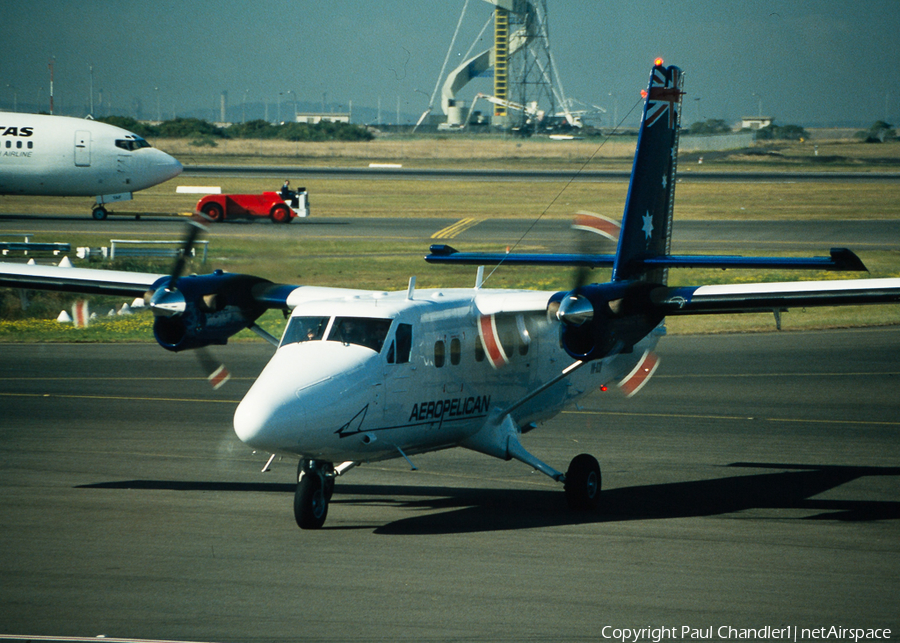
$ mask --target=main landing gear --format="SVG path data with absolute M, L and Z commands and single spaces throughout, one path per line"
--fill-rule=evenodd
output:
M 359 464 L 355 462 L 345 462 L 336 467 L 330 462 L 304 459 L 298 464 L 297 483 L 294 500 L 294 514 L 297 525 L 302 529 L 320 529 L 326 520 L 329 502 L 334 492 L 335 477 Z M 517 439 L 509 441 L 508 458 L 516 458 L 564 485 L 564 491 L 568 506 L 575 511 L 591 511 L 599 508 L 601 494 L 601 471 L 597 460 L 589 454 L 580 454 L 572 460 L 565 475 L 557 471 L 527 453 Z
M 597 460 L 589 454 L 580 454 L 572 460 L 565 476 L 564 485 L 565 494 L 569 507 L 574 510 L 596 510 L 599 506 L 601 491 L 601 472 Z

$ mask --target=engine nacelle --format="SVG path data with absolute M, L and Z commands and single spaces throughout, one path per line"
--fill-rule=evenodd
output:
M 582 361 L 594 360 L 616 353 L 627 352 L 661 322 L 664 316 L 651 301 L 651 293 L 659 285 L 640 281 L 588 284 L 568 292 L 556 293 L 550 300 L 551 311 L 558 306 L 556 315 L 561 324 L 561 344 L 569 356 Z
M 153 329 L 155 338 L 163 348 L 175 352 L 212 345 L 226 344 L 229 337 L 253 324 L 266 308 L 257 301 L 253 294 L 255 288 L 271 284 L 268 280 L 241 274 L 232 274 L 216 271 L 209 275 L 182 277 L 176 280 L 174 289 L 169 289 L 169 278 L 162 279 L 155 284 L 150 306 L 156 316 Z

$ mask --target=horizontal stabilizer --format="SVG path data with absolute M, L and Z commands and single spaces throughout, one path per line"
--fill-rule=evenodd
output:
M 595 255 L 572 253 L 550 254 L 528 253 L 486 253 L 460 252 L 448 245 L 435 244 L 430 247 L 430 254 L 425 256 L 425 260 L 430 263 L 470 265 L 494 265 L 498 264 L 515 265 L 562 266 L 599 267 L 611 267 L 615 259 L 614 255 Z
M 771 269 L 849 271 L 867 271 L 866 267 L 856 254 L 845 248 L 831 248 L 829 257 L 750 257 L 736 256 L 670 255 L 647 257 L 634 260 L 638 272 L 655 268 L 678 268 Z M 429 254 L 424 258 L 430 263 L 439 263 L 469 265 L 498 265 L 571 266 L 595 268 L 613 266 L 615 255 L 601 255 L 570 253 L 542 254 L 536 253 L 483 253 L 459 252 L 449 245 L 431 245 Z
M 831 248 L 829 257 L 813 257 L 809 258 L 791 257 L 758 257 L 671 255 L 646 258 L 640 261 L 646 267 L 683 268 L 762 269 L 805 269 L 839 271 L 868 271 L 858 256 L 847 248 Z

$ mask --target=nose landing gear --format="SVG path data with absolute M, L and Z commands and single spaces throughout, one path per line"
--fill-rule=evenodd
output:
M 294 501 L 294 509 L 295 519 L 300 529 L 318 529 L 322 527 L 327 516 L 328 504 L 334 489 L 334 469 L 332 463 L 305 459 L 300 461 L 298 468 L 298 481 Z

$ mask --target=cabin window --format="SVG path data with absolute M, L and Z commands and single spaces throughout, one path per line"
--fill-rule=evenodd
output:
M 285 330 L 282 340 L 281 345 L 310 341 L 318 341 L 322 340 L 330 318 L 328 317 L 291 317 Z
M 395 335 L 395 339 L 391 344 L 387 359 L 388 363 L 396 364 L 400 364 L 409 362 L 411 352 L 412 338 L 412 325 L 400 323 L 397 327 Z
M 377 352 L 381 351 L 391 324 L 391 319 L 346 317 L 336 317 L 327 338 L 328 341 L 338 341 L 346 345 L 353 344 L 367 347 Z
M 450 361 L 452 365 L 457 365 L 460 363 L 461 355 L 461 343 L 459 338 L 453 338 L 450 342 Z
M 434 349 L 434 361 L 435 367 L 439 368 L 444 366 L 445 360 L 445 345 L 442 340 L 438 340 L 435 344 Z
M 33 143 L 32 141 L 28 141 L 27 144 L 27 148 L 29 149 L 33 149 Z
M 22 141 L 16 141 L 16 145 L 17 149 L 21 149 L 22 147 Z
M 485 353 L 484 348 L 480 339 L 475 342 L 475 358 L 476 362 L 483 362 L 485 358 Z
M 7 140 L 5 143 L 5 147 L 7 148 L 11 148 L 11 141 Z

